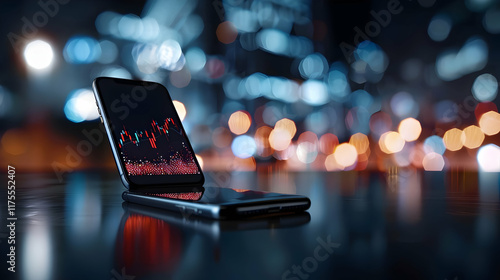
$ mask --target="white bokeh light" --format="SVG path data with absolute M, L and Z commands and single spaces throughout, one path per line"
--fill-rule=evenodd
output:
M 500 172 L 500 147 L 494 144 L 489 144 L 480 148 L 477 154 L 477 161 L 479 165 L 481 171 L 490 172 Z
M 92 90 L 88 89 L 79 89 L 72 92 L 69 97 L 64 107 L 64 111 L 67 118 L 71 121 L 77 123 L 85 121 L 90 121 L 99 118 L 99 113 L 95 101 Z
M 26 47 L 24 51 L 24 57 L 28 65 L 33 68 L 39 70 L 49 67 L 53 60 L 54 54 L 51 46 L 46 42 L 41 40 L 37 40 L 29 43 Z

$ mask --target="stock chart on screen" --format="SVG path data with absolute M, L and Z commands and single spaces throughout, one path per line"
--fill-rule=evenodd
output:
M 132 176 L 149 175 L 171 175 L 194 174 L 199 174 L 200 170 L 195 162 L 194 157 L 186 143 L 186 138 L 180 126 L 171 118 L 167 118 L 160 121 L 152 120 L 142 128 L 129 129 L 124 124 L 119 136 L 119 146 L 128 174 Z

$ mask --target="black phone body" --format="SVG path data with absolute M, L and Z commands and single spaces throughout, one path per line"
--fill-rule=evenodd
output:
M 228 219 L 289 212 L 300 212 L 309 208 L 310 200 L 304 196 L 221 188 L 204 188 L 204 176 L 167 89 L 159 83 L 101 77 L 94 80 L 93 87 L 97 105 L 109 140 L 114 158 L 123 184 L 128 190 L 121 195 L 125 201 L 201 216 L 216 219 Z
M 167 89 L 159 83 L 113 78 L 99 77 L 94 80 L 93 87 L 97 105 L 101 116 L 123 184 L 131 191 L 139 192 L 144 191 L 162 191 L 166 188 L 192 186 L 201 186 L 204 182 L 204 176 Z
M 163 193 L 137 193 L 126 191 L 122 194 L 122 198 L 126 201 L 164 209 L 179 213 L 184 216 L 199 216 L 214 219 L 240 219 L 245 218 L 289 213 L 288 214 L 301 212 L 307 210 L 310 206 L 310 199 L 301 195 L 284 194 L 268 192 L 227 188 L 209 187 L 198 187 L 187 191 Z
M 187 213 L 178 213 L 140 204 L 125 201 L 121 204 L 124 211 L 121 224 L 124 225 L 130 216 L 137 215 L 145 217 L 149 217 L 164 221 L 169 224 L 177 227 L 204 233 L 216 240 L 220 238 L 220 233 L 225 232 L 245 230 L 252 230 L 284 228 L 299 226 L 306 224 L 310 221 L 310 214 L 306 211 L 295 213 L 288 215 L 279 215 L 271 216 L 261 219 L 207 219 Z

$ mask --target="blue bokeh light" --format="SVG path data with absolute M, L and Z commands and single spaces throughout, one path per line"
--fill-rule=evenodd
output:
M 65 60 L 70 63 L 77 64 L 85 64 L 92 63 L 99 59 L 101 55 L 101 47 L 98 41 L 93 38 L 86 36 L 74 36 L 69 39 L 66 44 L 64 48 L 63 53 Z
M 245 135 L 242 135 L 235 137 L 232 143 L 231 147 L 232 151 L 235 156 L 243 159 L 248 158 L 254 155 L 257 149 L 257 146 L 255 141 L 252 137 Z
M 443 155 L 446 150 L 446 148 L 444 142 L 442 138 L 436 135 L 435 135 L 428 137 L 424 142 L 423 148 L 426 154 L 432 152 L 437 153 L 441 155 Z

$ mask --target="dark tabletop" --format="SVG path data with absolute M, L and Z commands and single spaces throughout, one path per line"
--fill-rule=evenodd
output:
M 6 262 L 10 230 L 3 224 L 0 228 L 0 241 L 2 266 L 1 279 L 275 279 L 500 279 L 499 197 L 499 174 L 470 172 L 459 170 L 443 172 L 427 172 L 407 170 L 392 170 L 388 173 L 370 172 L 336 172 L 332 173 L 310 172 L 226 172 L 206 173 L 208 185 L 301 194 L 310 197 L 312 204 L 307 214 L 252 220 L 230 221 L 213 221 L 161 210 L 124 203 L 120 196 L 124 189 L 115 173 L 86 172 L 69 174 L 64 183 L 57 182 L 51 174 L 16 174 L 16 273 L 8 272 Z M 1 223 L 8 224 L 6 188 L 0 193 Z

